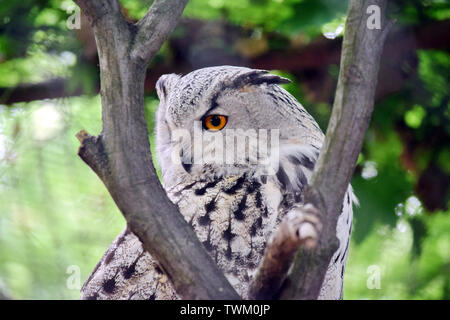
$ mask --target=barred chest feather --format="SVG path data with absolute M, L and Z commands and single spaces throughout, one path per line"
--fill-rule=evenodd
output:
M 242 297 L 246 298 L 249 283 L 253 276 L 263 254 L 267 239 L 280 220 L 277 209 L 282 197 L 281 193 L 276 184 L 266 179 L 262 182 L 256 178 L 248 178 L 243 174 L 209 182 L 199 182 L 173 188 L 167 191 L 172 201 L 177 204 L 186 221 L 194 228 L 198 237 L 232 285 Z

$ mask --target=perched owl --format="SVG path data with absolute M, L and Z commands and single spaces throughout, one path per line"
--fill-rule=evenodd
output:
M 160 103 L 157 113 L 156 128 L 158 157 L 161 167 L 163 184 L 168 196 L 178 207 L 180 212 L 195 231 L 201 242 L 235 289 L 244 299 L 248 297 L 249 286 L 264 252 L 268 239 L 286 213 L 294 206 L 302 202 L 302 193 L 311 175 L 325 136 L 315 121 L 295 98 L 279 85 L 289 80 L 264 71 L 232 66 L 221 66 L 196 70 L 182 77 L 174 74 L 161 76 L 156 85 Z M 143 244 L 126 228 L 114 241 L 82 288 L 82 299 L 179 299 L 172 285 L 155 259 L 143 249 Z M 323 299 L 342 299 L 343 274 L 349 247 L 352 222 L 352 205 L 355 199 L 350 186 L 345 197 L 336 232 L 340 245 L 330 263 L 319 297 Z

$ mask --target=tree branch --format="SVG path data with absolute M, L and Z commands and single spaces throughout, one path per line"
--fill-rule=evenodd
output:
M 124 20 L 122 15 L 120 6 L 117 0 L 97 0 L 99 1 L 91 0 L 74 0 L 77 4 L 83 11 L 92 26 L 97 25 L 99 21 L 105 18 L 105 21 L 100 24 L 100 26 L 107 26 L 113 27 L 115 31 L 119 30 L 123 24 Z M 118 22 L 118 24 L 110 24 L 114 22 Z
M 159 181 L 151 159 L 148 131 L 144 113 L 144 85 L 147 63 L 159 49 L 163 39 L 167 38 L 170 28 L 154 31 L 158 40 L 149 40 L 144 36 L 134 37 L 134 28 L 114 9 L 118 7 L 117 1 L 83 0 L 76 0 L 80 7 L 85 9 L 93 28 L 99 53 L 101 84 L 103 131 L 98 137 L 93 137 L 82 131 L 78 136 L 81 142 L 79 155 L 97 174 L 104 183 L 118 207 L 124 216 L 130 228 L 143 242 L 144 246 L 161 265 L 174 286 L 177 293 L 184 299 L 239 299 L 238 295 L 209 256 L 193 230 L 178 211 L 177 207 L 169 200 Z M 151 32 L 151 26 L 155 27 L 159 24 L 151 20 L 172 20 L 169 25 L 175 25 L 179 16 L 167 16 L 167 12 L 182 12 L 177 1 L 165 1 L 165 11 L 158 10 L 163 2 L 156 0 L 157 9 L 148 14 L 138 29 L 142 32 Z M 139 49 L 139 60 L 130 56 L 131 47 Z M 146 49 L 151 53 L 142 53 Z
M 83 88 L 79 86 L 70 91 L 70 80 L 62 78 L 55 78 L 37 83 L 29 83 L 17 85 L 16 87 L 4 88 L 0 88 L 0 104 L 12 104 L 18 102 L 28 102 L 37 100 L 59 98 L 69 96 L 78 96 L 83 94 Z
M 312 205 L 319 210 L 318 218 L 322 218 L 323 229 L 319 236 L 318 245 L 311 249 L 302 245 L 297 253 L 292 271 L 279 295 L 283 299 L 317 299 L 332 256 L 338 248 L 339 241 L 336 236 L 336 226 L 341 210 L 344 196 L 348 188 L 372 113 L 380 59 L 385 39 L 392 23 L 387 23 L 383 17 L 383 28 L 370 30 L 366 25 L 367 17 L 366 10 L 369 5 L 377 5 L 384 15 L 386 8 L 386 0 L 372 0 L 368 1 L 350 0 L 343 44 L 339 79 L 331 117 L 323 147 L 309 184 L 303 195 L 304 203 Z M 298 246 L 285 246 L 285 242 L 279 240 L 273 247 L 269 246 L 259 267 L 258 275 L 265 274 L 265 283 L 275 283 L 278 287 L 272 288 L 272 296 L 281 284 L 279 280 L 283 276 L 273 270 L 282 271 L 285 275 L 291 265 L 291 259 L 280 260 L 284 265 L 273 268 L 273 264 L 279 264 L 280 261 L 271 261 L 271 255 L 275 252 L 284 252 L 285 256 L 290 257 L 298 250 Z M 282 224 L 275 234 L 274 239 L 286 237 Z M 270 298 L 271 291 L 267 291 L 269 296 L 263 294 L 263 298 Z M 254 281 L 261 281 L 257 275 Z
M 189 0 L 155 0 L 150 9 L 142 19 L 136 24 L 137 30 L 135 41 L 131 54 L 133 59 L 140 59 L 148 64 L 153 56 L 156 54 L 161 46 L 171 33 L 176 26 L 181 15 L 188 1 Z
M 341 211 L 344 196 L 348 188 L 364 139 L 372 114 L 380 60 L 385 40 L 392 23 L 386 21 L 385 15 L 387 0 L 372 0 L 368 1 L 350 0 L 347 15 L 346 28 L 343 41 L 340 70 L 338 82 L 333 109 L 323 146 L 308 187 L 305 191 L 304 198 L 305 203 L 312 203 L 324 216 L 323 223 L 324 227 L 319 239 L 318 245 L 314 250 L 300 249 L 295 261 L 292 273 L 288 278 L 288 284 L 282 292 L 281 297 L 291 299 L 300 299 L 317 298 L 331 258 L 338 246 L 338 240 L 336 236 L 336 224 Z M 376 5 L 381 9 L 382 29 L 368 29 L 367 24 L 368 15 L 366 8 L 371 5 Z

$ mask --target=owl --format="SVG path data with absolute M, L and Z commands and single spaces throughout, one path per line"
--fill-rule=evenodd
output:
M 248 298 L 249 285 L 253 278 L 264 253 L 267 241 L 283 217 L 293 206 L 301 204 L 303 191 L 308 184 L 325 136 L 315 121 L 295 98 L 279 85 L 290 81 L 266 71 L 232 66 L 220 66 L 196 70 L 184 76 L 172 74 L 162 76 L 155 85 L 160 102 L 156 117 L 156 132 L 157 152 L 163 184 L 169 199 L 178 206 L 180 212 L 195 231 L 200 241 L 234 288 L 243 299 Z M 180 299 L 162 268 L 143 247 L 142 243 L 127 227 L 113 242 L 83 286 L 81 292 L 82 299 Z M 356 200 L 350 186 L 346 193 L 336 230 L 340 245 L 331 260 L 320 293 L 319 299 L 341 299 L 342 294 L 344 270 L 348 253 L 353 214 L 352 205 Z

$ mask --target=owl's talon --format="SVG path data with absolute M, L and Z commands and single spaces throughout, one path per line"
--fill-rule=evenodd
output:
M 307 248 L 311 248 L 315 247 L 316 244 L 318 239 L 318 234 L 314 227 L 309 223 L 304 223 L 299 226 L 297 233 L 300 240 L 304 242 L 304 243 Z
M 309 249 L 314 248 L 317 244 L 322 227 L 319 217 L 319 212 L 312 204 L 306 204 L 308 205 L 297 206 L 290 210 L 287 217 L 291 230 L 297 239 L 304 244 L 305 247 Z

